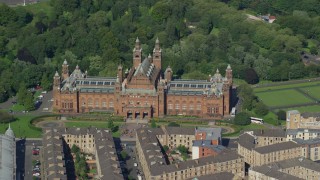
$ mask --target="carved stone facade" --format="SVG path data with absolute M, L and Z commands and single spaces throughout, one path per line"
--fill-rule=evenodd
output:
M 81 71 L 78 65 L 69 76 L 68 64 L 66 59 L 62 66 L 62 71 L 61 78 L 57 71 L 54 77 L 54 85 L 53 89 L 54 93 L 54 111 L 61 113 L 81 113 L 95 111 L 107 111 L 112 112 L 116 115 L 124 116 L 129 119 L 149 119 L 153 117 L 162 117 L 165 115 L 187 115 L 218 119 L 230 113 L 230 99 L 232 83 L 232 70 L 229 64 L 226 70 L 226 76 L 222 77 L 218 69 L 214 76 L 210 76 L 209 80 L 172 80 L 173 71 L 170 67 L 166 68 L 163 75 L 161 70 L 162 52 L 158 38 L 156 41 L 152 56 L 150 55 L 143 60 L 142 57 L 142 49 L 139 39 L 137 38 L 133 52 L 133 67 L 123 72 L 123 68 L 120 64 L 118 67 L 117 77 L 113 78 L 103 77 L 91 77 Z

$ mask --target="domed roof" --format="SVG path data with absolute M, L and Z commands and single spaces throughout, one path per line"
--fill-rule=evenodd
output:
M 10 137 L 15 138 L 15 136 L 13 130 L 11 128 L 10 123 L 9 126 L 5 133 L 5 135 Z

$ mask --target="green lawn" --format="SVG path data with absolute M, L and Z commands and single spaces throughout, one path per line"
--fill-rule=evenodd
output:
M 292 110 L 297 110 L 301 113 L 306 112 L 320 112 L 320 105 L 312 105 L 314 106 L 309 106 L 297 107 L 288 109 L 284 109 L 285 111 Z
M 21 111 L 25 110 L 25 107 L 23 105 L 17 104 L 13 104 L 11 108 L 11 110 L 16 111 Z
M 20 138 L 21 137 L 36 138 L 40 138 L 42 133 L 42 132 L 34 130 L 35 129 L 30 129 L 28 125 L 30 120 L 35 116 L 31 116 L 27 115 L 25 116 L 19 116 L 16 121 L 10 123 L 11 127 L 13 130 L 15 134 L 15 136 Z M 5 132 L 9 125 L 8 123 L 4 124 L 0 124 L 0 133 L 2 133 L 3 134 Z
M 315 98 L 320 99 L 320 92 L 319 94 L 320 90 L 320 86 L 313 86 L 315 87 L 311 87 L 303 88 L 302 90 L 309 94 L 311 96 Z
M 306 97 L 302 94 L 294 90 L 283 90 L 279 91 L 275 91 L 267 92 L 256 93 L 256 94 L 261 101 L 268 106 L 283 106 L 287 105 L 300 104 L 312 102 L 313 101 Z
M 280 85 L 276 86 L 266 87 L 258 87 L 254 88 L 254 92 L 258 92 L 270 90 L 280 90 L 285 88 L 289 88 L 304 87 L 315 85 L 316 85 L 320 84 L 320 82 L 318 81 L 314 81 L 310 82 L 300 83 L 294 84 Z
M 236 131 L 232 133 L 224 134 L 221 136 L 225 137 L 232 137 L 239 136 L 242 130 L 243 131 L 247 130 L 262 129 L 266 129 L 266 127 L 264 125 L 251 123 L 251 124 L 245 126 L 241 126 L 232 124 L 231 127 Z

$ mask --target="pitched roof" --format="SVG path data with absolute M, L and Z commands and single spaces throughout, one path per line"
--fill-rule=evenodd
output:
M 258 147 L 254 149 L 255 151 L 261 154 L 267 154 L 272 152 L 284 150 L 296 148 L 301 146 L 300 145 L 291 141 L 287 142 L 284 142 L 270 145 L 261 147 Z

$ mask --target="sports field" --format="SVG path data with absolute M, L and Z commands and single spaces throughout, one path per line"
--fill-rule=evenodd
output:
M 305 88 L 302 88 L 303 91 L 307 93 L 311 96 L 315 98 L 320 99 L 320 85 L 318 86 L 309 87 Z
M 312 102 L 312 100 L 306 97 L 302 94 L 299 92 L 295 90 L 278 90 L 280 91 L 275 91 L 256 93 L 256 94 L 261 101 L 268 106 L 284 106 L 297 104 L 301 104 L 308 103 Z
M 272 110 L 276 111 L 280 109 L 287 110 L 297 109 L 301 112 L 320 112 L 320 81 L 315 79 L 310 80 L 312 81 L 305 80 L 304 82 L 300 82 L 289 84 L 283 84 L 279 83 L 279 85 L 271 84 L 271 86 L 265 87 L 257 85 L 254 88 L 255 95 L 260 99 Z
M 320 105 L 314 105 L 312 106 L 305 106 L 292 108 L 284 109 L 282 109 L 286 111 L 293 110 L 298 110 L 300 112 L 320 112 Z
M 319 85 L 320 87 L 320 81 L 310 81 L 312 82 L 307 82 L 294 84 L 290 84 L 274 86 L 264 87 L 260 87 L 258 86 L 254 88 L 254 92 L 259 92 L 271 90 L 277 90 L 288 89 L 301 88 L 305 88 L 309 86 L 314 86 Z

